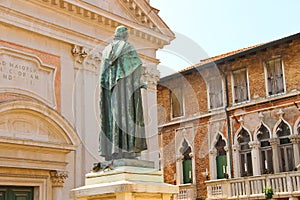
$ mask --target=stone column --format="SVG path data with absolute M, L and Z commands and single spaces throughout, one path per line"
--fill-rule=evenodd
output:
M 227 169 L 226 173 L 227 173 L 229 179 L 231 179 L 232 178 L 231 171 L 230 158 L 228 150 L 229 150 L 227 145 L 226 147 L 225 145 L 224 149 L 226 153 L 227 165 Z
M 278 138 L 271 138 L 270 140 L 270 144 L 272 148 L 272 152 L 273 156 L 272 157 L 273 163 L 274 173 L 278 173 L 280 172 L 279 157 L 278 142 Z
M 210 180 L 214 180 L 217 179 L 217 175 L 216 162 L 217 151 L 214 147 L 209 153 L 210 171 Z
M 148 148 L 145 152 L 142 153 L 141 159 L 146 160 L 150 160 L 155 162 L 155 168 L 159 170 L 159 153 L 158 138 L 157 133 L 158 135 L 157 104 L 157 82 L 159 79 L 159 72 L 156 68 L 156 66 L 150 64 L 146 64 L 149 66 L 145 67 L 144 68 L 144 74 L 142 78 L 142 81 L 147 82 L 148 86 L 147 90 L 143 89 L 142 90 L 144 114 L 146 133 Z
M 296 135 L 294 134 L 290 136 L 289 137 L 290 140 L 293 145 L 294 157 L 295 167 L 297 167 L 300 163 L 300 154 L 299 156 L 300 152 L 299 146 L 300 140 L 300 135 Z
M 195 159 L 194 154 L 191 152 L 189 155 L 192 160 L 192 183 L 195 184 L 196 184 L 196 177 L 195 170 L 196 172 Z
M 234 167 L 234 177 L 237 178 L 235 177 L 239 177 L 241 176 L 240 169 L 240 157 L 239 153 L 240 147 L 238 144 L 236 144 L 232 146 L 233 148 L 233 159 L 234 165 L 233 163 Z
M 176 160 L 176 184 L 179 185 L 179 184 L 183 184 L 183 169 L 182 162 L 184 158 L 184 156 L 182 155 L 177 155 Z
M 53 170 L 54 171 L 50 171 L 50 177 L 52 184 L 52 199 L 55 200 L 59 200 L 63 199 L 62 191 L 63 187 L 64 181 L 68 176 L 67 172 L 63 171 L 59 171 Z
M 259 150 L 260 145 L 259 141 L 251 141 L 253 142 L 249 142 L 249 145 L 251 149 L 252 166 L 253 170 L 253 174 L 254 176 L 259 175 L 261 175 L 260 153 Z

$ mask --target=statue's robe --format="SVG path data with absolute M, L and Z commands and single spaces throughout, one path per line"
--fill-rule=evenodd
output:
M 106 47 L 102 53 L 102 57 L 100 69 L 100 116 L 101 124 L 99 143 L 99 154 L 107 160 L 128 157 L 130 158 L 135 157 L 142 151 L 147 149 L 145 134 L 144 121 L 142 105 L 141 89 L 142 85 L 141 81 L 142 69 L 142 63 L 134 47 L 128 42 L 120 40 L 116 40 Z

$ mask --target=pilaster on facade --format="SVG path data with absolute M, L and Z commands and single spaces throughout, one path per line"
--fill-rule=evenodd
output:
M 148 88 L 146 88 L 152 91 L 156 91 L 157 85 L 157 81 L 158 81 L 160 77 L 160 73 L 159 70 L 158 70 L 154 67 L 144 67 L 144 74 L 142 78 L 143 80 L 144 81 L 148 83 Z
M 50 177 L 52 184 L 52 198 L 55 199 L 63 199 L 63 186 L 66 178 L 68 178 L 68 173 L 65 171 L 59 171 L 53 170 L 51 171 L 50 172 Z

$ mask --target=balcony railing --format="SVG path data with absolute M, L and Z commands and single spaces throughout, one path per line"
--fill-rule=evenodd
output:
M 196 186 L 192 184 L 182 184 L 184 185 L 179 185 L 179 193 L 175 195 L 174 196 L 174 200 L 195 200 L 196 198 Z
M 208 199 L 237 199 L 235 198 L 244 199 L 264 199 L 263 188 L 269 187 L 273 189 L 274 194 L 273 198 L 284 197 L 293 197 L 300 196 L 300 171 L 295 171 L 291 172 L 287 172 L 275 174 L 271 174 L 258 176 L 245 177 L 229 179 L 225 179 L 206 181 L 208 197 Z

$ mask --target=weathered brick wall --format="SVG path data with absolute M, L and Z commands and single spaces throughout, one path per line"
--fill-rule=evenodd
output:
M 197 197 L 202 197 L 202 198 L 206 197 L 206 188 L 205 181 L 207 181 L 205 171 L 206 173 L 206 169 L 209 169 L 209 154 L 208 139 L 207 135 L 208 129 L 207 122 L 208 124 L 208 118 L 206 118 L 199 121 L 195 122 L 197 126 L 194 143 L 195 141 L 195 153 L 196 171 L 195 169 L 196 179 Z
M 272 58 L 281 57 L 283 61 L 286 86 L 287 93 L 288 93 L 296 89 L 300 90 L 300 69 L 299 71 L 300 63 L 300 39 L 296 39 L 291 42 L 284 43 L 262 50 L 258 51 L 255 53 L 241 57 L 226 63 L 218 66 L 226 73 L 228 81 L 228 90 L 229 102 L 231 106 L 233 101 L 232 98 L 231 71 L 244 67 L 248 67 L 248 71 L 250 94 L 250 99 L 253 100 L 262 99 L 266 97 L 265 75 L 264 68 L 264 62 Z
M 164 178 L 165 182 L 171 184 L 175 184 L 174 174 L 176 173 L 176 164 L 175 141 L 175 129 L 179 127 L 177 126 L 169 126 L 171 127 L 161 129 L 159 133 L 160 134 L 162 134 L 162 138 L 163 138 L 162 142 L 163 164 Z

